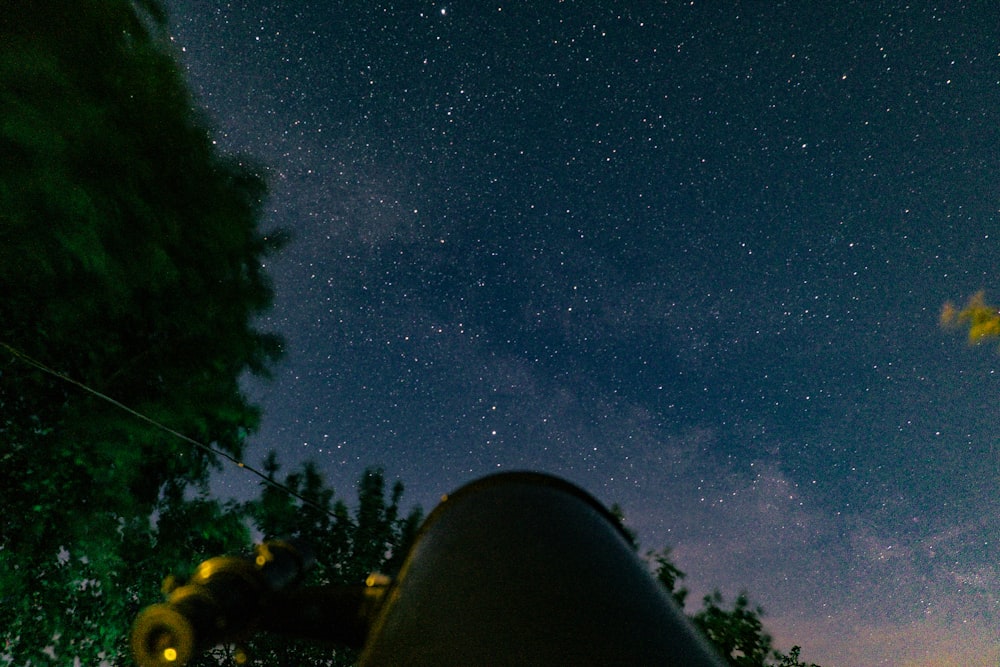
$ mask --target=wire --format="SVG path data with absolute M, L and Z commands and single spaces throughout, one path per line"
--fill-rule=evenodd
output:
M 331 517 L 337 518 L 332 512 L 300 494 L 289 487 L 276 481 L 264 473 L 223 451 L 207 445 L 163 424 L 107 395 L 77 380 L 55 370 L 5 342 L 0 341 L 0 346 L 9 352 L 17 359 L 49 375 L 78 388 L 161 430 L 178 438 L 208 453 L 216 455 L 257 476 L 271 487 L 281 490 L 305 504 Z

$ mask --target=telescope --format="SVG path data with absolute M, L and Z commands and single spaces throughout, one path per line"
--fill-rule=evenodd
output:
M 360 649 L 359 666 L 465 667 L 469 665 L 656 665 L 660 667 L 722 667 L 726 665 L 706 642 L 636 554 L 618 520 L 593 497 L 569 482 L 540 473 L 516 472 L 490 476 L 471 483 L 444 498 L 422 525 L 395 581 L 374 575 L 355 586 L 298 586 L 311 558 L 303 547 L 290 542 L 265 542 L 251 558 L 219 557 L 202 562 L 188 583 L 170 592 L 166 602 L 146 608 L 135 618 L 131 646 L 139 667 L 183 667 L 191 658 L 218 644 L 243 640 L 260 631 Z

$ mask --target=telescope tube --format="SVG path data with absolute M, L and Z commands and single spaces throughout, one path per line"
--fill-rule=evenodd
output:
M 360 661 L 361 667 L 502 665 L 549 666 L 657 665 L 661 667 L 721 667 L 725 666 L 638 557 L 616 518 L 591 496 L 568 482 L 544 474 L 517 472 L 491 476 L 472 483 L 444 499 L 425 522 L 393 588 L 386 593 Z

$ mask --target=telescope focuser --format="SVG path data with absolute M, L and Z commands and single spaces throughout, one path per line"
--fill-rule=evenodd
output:
M 188 582 L 177 587 L 169 578 L 165 584 L 166 602 L 150 606 L 141 612 L 134 624 L 132 634 L 132 649 L 139 667 L 178 667 L 186 664 L 193 656 L 217 644 L 239 641 L 258 629 L 269 630 L 275 609 L 291 606 L 285 598 L 286 592 L 299 583 L 312 563 L 312 558 L 299 546 L 283 541 L 270 541 L 258 546 L 252 557 L 221 556 L 208 559 L 199 565 Z

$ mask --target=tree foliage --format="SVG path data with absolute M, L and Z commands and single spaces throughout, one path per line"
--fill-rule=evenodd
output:
M 716 591 L 711 595 L 703 597 L 703 607 L 691 617 L 694 623 L 733 667 L 753 667 L 764 665 L 772 650 L 771 637 L 763 631 L 761 617 L 764 611 L 759 607 L 751 608 L 746 594 L 740 594 L 736 599 L 731 610 L 723 608 L 723 598 L 720 592 Z
M 251 323 L 272 299 L 261 259 L 278 244 L 257 229 L 266 186 L 259 170 L 246 160 L 219 155 L 166 44 L 163 8 L 154 0 L 135 3 L 124 0 L 10 0 L 0 14 L 0 292 L 0 342 L 195 439 L 237 455 L 259 415 L 239 389 L 238 380 L 246 371 L 262 373 L 279 352 L 279 338 L 257 331 Z M 63 661 L 72 654 L 88 665 L 120 653 L 128 616 L 145 587 L 132 577 L 137 567 L 172 552 L 170 530 L 204 522 L 197 547 L 215 551 L 243 538 L 239 522 L 226 522 L 221 509 L 208 500 L 184 501 L 184 487 L 205 480 L 213 458 L 177 438 L 134 419 L 99 398 L 28 365 L 5 349 L 0 350 L 0 459 L 7 481 L 0 488 L 3 516 L 0 535 L 0 662 Z
M 367 469 L 358 481 L 356 508 L 352 511 L 342 499 L 337 499 L 313 464 L 307 462 L 299 471 L 288 474 L 281 483 L 308 502 L 298 500 L 277 486 L 265 485 L 259 497 L 243 506 L 255 529 L 267 539 L 294 539 L 307 546 L 315 554 L 315 564 L 302 585 L 358 585 L 374 571 L 391 576 L 396 574 L 422 520 L 422 511 L 417 507 L 403 517 L 399 509 L 404 487 L 398 480 L 387 494 L 384 472 L 377 468 Z M 244 647 L 244 666 L 309 665 L 315 667 L 337 667 L 355 664 L 358 655 L 353 650 L 281 637 L 258 635 Z M 231 660 L 232 652 L 224 646 L 200 661 L 207 667 Z M 264 463 L 271 481 L 279 481 L 280 466 L 273 451 Z
M 666 548 L 660 552 L 651 551 L 647 553 L 647 558 L 655 565 L 654 572 L 656 579 L 672 597 L 679 607 L 684 608 L 688 590 L 680 586 L 680 582 L 687 576 L 670 560 L 670 549 Z
M 762 619 L 764 611 L 759 607 L 751 607 L 748 597 L 744 592 L 737 596 L 731 608 L 727 608 L 723 597 L 719 590 L 703 598 L 701 608 L 689 617 L 695 626 L 731 667 L 820 667 L 814 664 L 799 661 L 800 647 L 796 646 L 787 654 L 773 648 L 771 638 L 764 630 Z M 659 552 L 651 551 L 646 556 L 653 566 L 654 575 L 682 609 L 688 591 L 678 585 L 686 576 L 671 560 L 669 548 Z
M 965 305 L 960 310 L 951 302 L 947 302 L 943 305 L 940 315 L 940 323 L 944 328 L 968 329 L 968 339 L 970 344 L 977 344 L 987 339 L 1000 337 L 1000 308 L 986 303 L 984 292 L 980 291 L 969 298 Z

